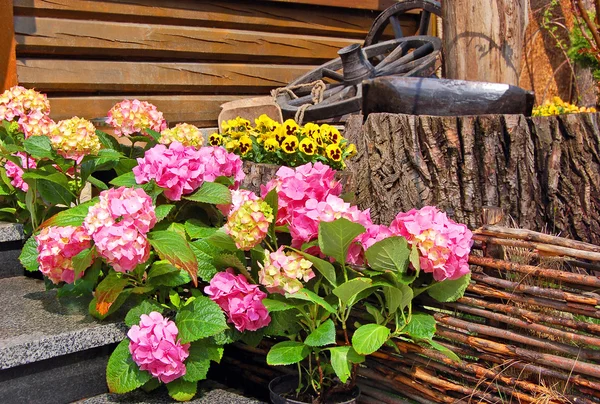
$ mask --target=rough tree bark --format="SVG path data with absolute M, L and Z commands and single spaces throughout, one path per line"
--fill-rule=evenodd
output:
M 518 85 L 522 50 L 526 25 L 529 0 L 496 0 L 482 1 L 462 0 L 442 1 L 442 15 L 444 38 L 445 72 L 446 78 L 453 79 L 494 82 Z
M 358 146 L 359 154 L 347 163 L 352 179 L 351 189 L 356 195 L 356 201 L 362 209 L 370 208 L 374 221 L 388 225 L 398 212 L 429 205 L 435 205 L 446 211 L 456 220 L 474 228 L 481 226 L 481 211 L 484 206 L 497 206 L 520 227 L 540 231 L 544 231 L 593 243 L 600 244 L 600 114 L 581 114 L 556 117 L 525 118 L 521 115 L 504 115 L 472 117 L 440 117 L 385 114 L 371 114 L 364 125 L 360 124 L 362 117 L 352 117 L 347 126 L 346 136 Z

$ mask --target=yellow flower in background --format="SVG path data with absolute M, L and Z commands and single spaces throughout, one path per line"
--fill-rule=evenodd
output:
M 342 137 L 338 129 L 332 126 L 325 124 L 321 126 L 321 135 L 325 140 L 327 142 L 333 144 L 339 144 L 342 139 Z
M 286 130 L 284 125 L 280 125 L 274 133 L 275 134 L 275 138 L 278 142 L 279 144 L 283 144 L 282 143 L 288 135 L 287 136 Z
M 218 146 L 222 145 L 223 141 L 223 137 L 219 134 L 218 133 L 214 133 L 209 136 L 209 140 L 208 143 L 212 146 Z
M 283 130 L 286 136 L 295 136 L 297 131 L 299 130 L 299 127 L 297 123 L 292 119 L 287 119 L 282 125 Z
M 276 127 L 279 123 L 272 119 L 265 114 L 261 114 L 258 119 L 257 117 L 255 120 L 255 129 L 259 132 L 263 133 L 271 131 L 273 131 Z
M 302 133 L 314 141 L 318 147 L 323 147 L 323 139 L 321 133 L 321 131 L 319 125 L 312 123 L 307 123 L 302 130 Z
M 275 138 L 267 138 L 264 142 L 264 144 L 263 145 L 265 150 L 269 152 L 274 152 L 278 150 L 279 148 L 279 144 Z
M 336 144 L 330 144 L 326 149 L 326 153 L 327 157 L 334 161 L 338 162 L 341 161 L 342 157 L 342 151 L 338 145 Z
M 179 123 L 173 128 L 169 129 L 165 129 L 161 132 L 161 136 L 159 142 L 163 144 L 169 144 L 176 141 L 186 146 L 200 147 L 204 144 L 204 139 L 200 130 L 196 126 L 185 123 Z
M 567 103 L 558 97 L 553 97 L 552 100 L 546 101 L 544 104 L 534 108 L 532 112 L 532 116 L 547 116 L 567 114 L 578 113 L 595 113 L 596 109 L 592 107 L 587 108 L 585 107 L 577 107 L 576 105 Z
M 241 132 L 243 133 L 251 129 L 251 125 L 249 121 L 240 117 L 234 118 L 236 119 L 226 121 L 222 121 L 221 126 L 224 133 L 231 135 Z
M 247 135 L 243 136 L 239 139 L 239 146 L 240 152 L 242 155 L 246 155 L 251 149 L 252 151 L 252 139 Z
M 345 153 L 347 157 L 347 158 L 351 158 L 355 156 L 357 154 L 357 150 L 355 144 L 352 143 L 346 148 Z
M 307 155 L 314 155 L 317 149 L 317 145 L 311 138 L 307 137 L 301 141 L 299 145 L 301 151 Z
M 284 151 L 285 152 L 289 154 L 293 153 L 297 150 L 298 146 L 298 139 L 296 136 L 292 135 L 293 136 L 287 136 L 283 141 L 281 144 L 281 147 Z
M 226 142 L 225 147 L 227 151 L 231 152 L 235 151 L 238 147 L 239 145 L 239 141 L 233 139 Z

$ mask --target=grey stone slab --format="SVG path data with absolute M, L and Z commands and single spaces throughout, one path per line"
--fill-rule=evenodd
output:
M 23 241 L 18 240 L 16 241 L 0 242 L 0 278 L 4 278 L 18 276 L 23 276 L 25 271 L 18 258 L 21 252 L 23 244 Z
M 150 393 L 139 390 L 124 395 L 112 394 L 104 394 L 84 400 L 78 401 L 77 404 L 109 404 L 113 403 L 130 404 L 156 404 L 175 403 L 176 401 L 170 398 L 163 387 Z M 263 402 L 252 398 L 245 397 L 233 391 L 226 390 L 223 386 L 210 381 L 205 381 L 199 383 L 199 392 L 196 397 L 187 403 L 194 404 L 263 404 Z
M 105 371 L 109 356 L 114 348 L 115 344 L 112 345 L 45 360 L 8 369 L 0 370 L 0 403 L 7 404 L 18 404 L 22 403 L 35 404 L 60 404 L 69 403 L 83 398 L 102 394 L 108 391 L 105 375 Z
M 124 324 L 117 322 L 99 322 L 87 314 L 89 299 L 57 299 L 56 290 L 45 291 L 44 281 L 23 277 L 0 279 L 0 369 L 4 369 L 119 342 L 126 336 L 127 329 Z
M 20 224 L 10 223 L 4 222 L 0 222 L 0 242 L 20 241 L 24 239 L 23 226 Z

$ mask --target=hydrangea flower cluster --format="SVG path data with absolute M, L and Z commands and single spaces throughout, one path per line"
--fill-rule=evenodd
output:
M 161 136 L 159 140 L 159 143 L 167 145 L 173 142 L 178 142 L 186 146 L 190 146 L 198 148 L 202 146 L 204 142 L 204 139 L 200 130 L 196 126 L 185 123 L 181 123 L 170 129 L 165 129 L 161 132 Z
M 319 162 L 313 164 L 309 163 L 301 166 L 294 169 L 286 167 L 281 167 L 276 174 L 276 178 L 268 182 L 266 186 L 261 186 L 261 194 L 264 198 L 270 190 L 275 188 L 278 194 L 278 202 L 277 225 L 282 225 L 291 224 L 293 212 L 300 208 L 304 208 L 307 201 L 313 199 L 319 201 L 323 201 L 330 195 L 339 196 L 341 193 L 341 183 L 335 180 L 335 171 L 326 165 Z
M 158 111 L 155 106 L 147 102 L 135 99 L 133 100 L 124 100 L 114 106 L 108 113 L 107 123 L 114 127 L 116 136 L 129 136 L 135 133 L 140 133 L 145 136 L 144 130 L 149 129 L 160 132 L 167 128 L 167 123 L 163 116 L 162 112 Z
M 227 315 L 230 323 L 233 323 L 237 330 L 241 332 L 246 330 L 251 331 L 255 331 L 270 324 L 271 319 L 267 310 L 262 301 L 266 297 L 265 293 L 259 290 L 259 286 L 250 284 L 243 275 L 235 275 L 232 268 L 228 268 L 227 271 L 218 273 L 212 278 L 209 286 L 205 287 L 204 291 L 212 300 L 216 302 Z
M 278 250 L 270 254 L 266 250 L 264 263 L 259 263 L 260 268 L 259 275 L 259 282 L 271 293 L 278 293 L 285 294 L 285 292 L 292 294 L 303 288 L 303 282 L 307 282 L 315 276 L 312 267 L 312 263 L 304 258 L 299 254 L 293 251 L 286 253 L 283 251 L 284 247 L 282 245 Z
M 440 281 L 447 279 L 458 279 L 469 272 L 468 257 L 472 243 L 472 232 L 463 224 L 459 224 L 449 219 L 445 213 L 432 206 L 426 206 L 418 210 L 414 209 L 406 213 L 399 213 L 390 225 L 390 229 L 393 234 L 405 237 L 411 246 L 415 246 L 419 249 L 421 270 L 427 273 L 433 273 L 434 279 Z
M 32 110 L 29 114 L 21 116 L 18 121 L 19 128 L 24 134 L 26 138 L 33 136 L 50 136 L 52 132 L 56 127 L 56 123 L 46 114 L 39 110 Z
M 93 239 L 98 252 L 117 272 L 129 272 L 139 264 L 147 260 L 149 256 L 150 248 L 146 235 L 156 222 L 156 217 L 152 200 L 142 189 L 121 187 L 116 189 L 110 189 L 100 193 L 98 203 L 90 208 L 83 224 L 88 233 Z
M 242 204 L 248 201 L 256 201 L 260 198 L 253 192 L 248 190 L 242 189 L 235 190 L 231 190 L 231 204 L 223 205 L 216 205 L 225 217 L 226 216 L 240 208 Z
M 45 94 L 42 94 L 32 89 L 27 89 L 21 86 L 15 86 L 3 92 L 0 96 L 0 121 L 3 120 L 11 121 L 17 118 L 23 117 L 32 112 L 37 111 L 46 115 L 50 113 L 50 106 Z
M 164 194 L 168 199 L 176 201 L 181 199 L 182 195 L 186 195 L 191 193 L 201 186 L 204 181 L 212 182 L 219 176 L 234 177 L 236 187 L 244 177 L 241 159 L 237 156 L 229 153 L 219 147 L 204 147 L 200 149 L 193 147 L 187 147 L 176 141 L 167 146 L 160 144 L 148 150 L 143 158 L 137 158 L 138 166 L 133 169 L 137 184 L 142 184 L 155 180 L 158 186 L 164 189 Z
M 76 227 L 72 226 L 58 227 L 45 227 L 35 238 L 37 242 L 38 260 L 40 271 L 55 284 L 62 282 L 71 283 L 75 282 L 75 276 L 72 258 L 82 251 L 90 247 L 91 243 L 91 239 L 83 227 Z M 83 271 L 78 277 L 79 278 L 83 275 Z
M 73 118 L 61 121 L 54 127 L 50 135 L 50 139 L 52 146 L 59 154 L 65 158 L 81 162 L 84 156 L 92 154 L 93 155 L 97 154 L 101 147 L 101 145 L 94 126 L 91 122 L 79 117 L 73 117 Z
M 367 227 L 372 225 L 369 210 L 361 211 L 355 206 L 350 205 L 337 196 L 333 195 L 329 195 L 323 200 L 312 198 L 307 200 L 304 206 L 296 209 L 292 213 L 292 219 L 289 227 L 292 238 L 292 246 L 297 248 L 301 247 L 302 243 L 308 242 L 314 239 L 318 236 L 318 228 L 320 222 L 330 222 L 340 218 L 344 218 Z
M 186 374 L 186 367 L 184 362 L 189 355 L 190 344 L 182 344 L 178 338 L 178 329 L 175 323 L 157 312 L 152 312 L 148 315 L 142 313 L 139 325 L 133 325 L 126 335 L 130 338 L 129 350 L 135 363 L 144 371 L 148 371 L 154 377 L 164 383 L 168 383 Z
M 22 190 L 23 192 L 27 192 L 29 188 L 28 184 L 23 180 L 22 176 L 24 172 L 23 167 L 27 169 L 33 169 L 37 168 L 37 163 L 33 158 L 29 157 L 23 152 L 18 152 L 12 155 L 21 158 L 21 167 L 8 159 L 5 164 L 5 168 L 7 176 L 11 179 L 11 184 L 15 187 Z
M 239 208 L 233 211 L 229 214 L 227 222 L 224 227 L 226 231 L 234 241 L 237 247 L 242 250 L 249 250 L 263 241 L 267 234 L 270 225 L 274 219 L 272 208 L 264 201 L 260 200 L 249 200 L 241 204 Z

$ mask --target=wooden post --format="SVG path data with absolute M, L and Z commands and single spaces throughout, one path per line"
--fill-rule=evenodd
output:
M 17 84 L 16 63 L 16 54 L 15 52 L 16 44 L 14 36 L 13 15 L 13 2 L 8 0 L 0 1 L 0 93 Z
M 456 79 L 493 82 L 518 85 L 522 48 L 527 20 L 528 0 L 492 0 L 484 1 L 462 0 L 442 1 L 442 15 L 444 38 L 444 56 L 446 77 L 450 79 Z

